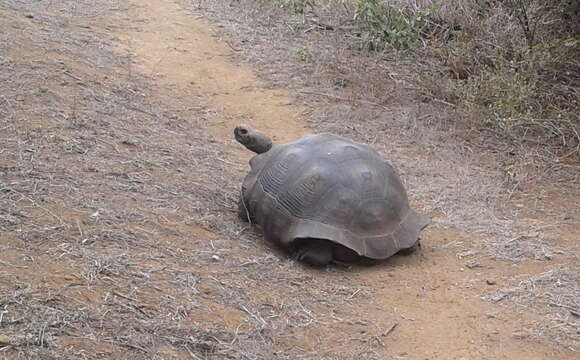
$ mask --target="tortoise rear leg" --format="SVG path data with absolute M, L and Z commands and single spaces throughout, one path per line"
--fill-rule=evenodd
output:
M 324 266 L 329 264 L 333 259 L 333 249 L 332 245 L 329 241 L 325 240 L 317 239 L 303 239 L 297 246 L 297 252 L 298 260 L 302 261 L 310 265 L 317 266 Z

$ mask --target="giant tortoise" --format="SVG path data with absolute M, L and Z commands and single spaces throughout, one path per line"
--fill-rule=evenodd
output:
M 326 133 L 305 136 L 288 144 L 273 144 L 268 136 L 246 125 L 239 125 L 234 129 L 235 140 L 257 154 L 250 161 L 251 169 L 243 183 L 239 208 L 241 218 L 257 224 L 262 228 L 266 240 L 279 244 L 295 253 L 298 259 L 313 265 L 322 266 L 332 262 L 350 262 L 362 259 L 385 259 L 403 250 L 410 252 L 420 245 L 419 233 L 429 224 L 429 219 L 410 208 L 406 191 L 392 166 L 387 162 L 371 147 L 351 141 L 345 138 Z

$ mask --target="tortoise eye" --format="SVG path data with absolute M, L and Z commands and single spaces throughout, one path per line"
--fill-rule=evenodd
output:
M 245 135 L 249 132 L 248 131 L 247 129 L 240 129 L 240 134 Z

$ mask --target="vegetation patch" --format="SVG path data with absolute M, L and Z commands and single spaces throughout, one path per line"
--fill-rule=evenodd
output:
M 580 93 L 580 4 L 573 0 L 454 0 L 450 1 L 434 0 L 413 1 L 401 0 L 257 0 L 261 6 L 275 6 L 289 11 L 288 15 L 300 13 L 303 26 L 297 26 L 295 17 L 293 28 L 312 32 L 311 22 L 318 29 L 337 31 L 344 34 L 343 40 L 362 51 L 369 50 L 381 58 L 405 57 L 415 63 L 416 83 L 425 100 L 447 104 L 453 108 L 457 121 L 474 129 L 489 129 L 506 141 L 549 148 L 565 161 L 577 161 L 580 157 L 580 116 L 578 112 Z

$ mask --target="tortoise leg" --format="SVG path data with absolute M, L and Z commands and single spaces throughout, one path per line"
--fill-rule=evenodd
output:
M 354 251 L 343 246 L 339 244 L 333 244 L 333 259 L 335 262 L 339 262 L 345 265 L 357 262 L 361 260 L 361 256 L 360 256 Z
M 301 243 L 298 247 L 297 251 L 298 259 L 310 265 L 315 266 L 324 266 L 329 264 L 333 260 L 332 255 L 333 251 L 332 244 L 326 240 L 314 239 L 304 239 L 307 240 Z

